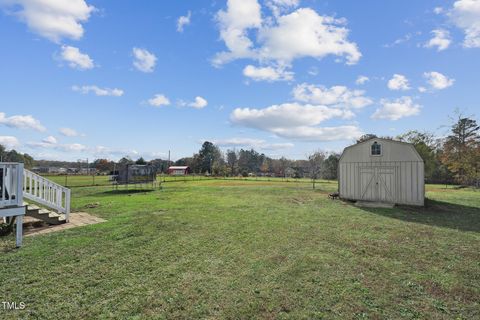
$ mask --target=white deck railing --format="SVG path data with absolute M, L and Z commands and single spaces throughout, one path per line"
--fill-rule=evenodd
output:
M 23 172 L 24 168 L 22 163 L 8 163 L 2 162 L 0 165 L 0 208 L 10 207 L 17 206 L 23 206 L 22 179 Z
M 22 243 L 23 233 L 23 216 L 25 213 L 25 209 L 23 205 L 23 179 L 24 167 L 23 163 L 12 163 L 0 162 L 0 217 L 16 217 L 16 243 L 17 247 L 20 247 Z
M 69 221 L 70 207 L 70 189 L 69 189 L 43 177 L 30 171 L 25 169 L 24 171 L 23 194 L 24 198 L 29 199 L 38 203 L 65 214 L 65 218 L 67 222 Z

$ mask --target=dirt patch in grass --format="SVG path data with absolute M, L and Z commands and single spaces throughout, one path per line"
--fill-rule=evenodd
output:
M 308 200 L 299 198 L 291 198 L 293 199 L 289 199 L 289 202 L 293 203 L 297 205 L 301 205 L 305 204 Z
M 85 205 L 84 207 L 86 208 L 90 208 L 91 209 L 96 208 L 100 206 L 100 203 L 98 202 L 93 202 L 95 203 L 90 203 Z
M 430 295 L 436 298 L 441 299 L 446 301 L 451 300 L 459 301 L 463 303 L 474 303 L 479 301 L 479 295 L 475 293 L 472 289 L 465 287 L 456 286 L 449 290 L 445 289 L 438 283 L 434 281 L 429 280 L 421 282 L 421 284 Z
M 436 298 L 443 299 L 445 299 L 449 297 L 449 292 L 443 288 L 440 284 L 436 282 L 431 280 L 429 280 L 421 282 L 422 287 L 432 296 Z
M 455 300 L 460 301 L 464 303 L 478 303 L 480 300 L 480 295 L 469 288 L 457 286 L 456 286 L 450 290 L 450 293 L 452 297 L 454 297 Z
M 288 260 L 288 257 L 284 255 L 280 255 L 274 255 L 268 258 L 268 260 L 275 264 L 281 264 Z
M 231 182 L 225 181 L 227 182 L 220 182 L 212 184 L 207 184 L 214 187 L 220 186 L 218 187 L 236 187 L 240 186 L 245 187 L 269 186 L 281 185 L 279 184 L 281 183 L 265 182 L 247 181 Z

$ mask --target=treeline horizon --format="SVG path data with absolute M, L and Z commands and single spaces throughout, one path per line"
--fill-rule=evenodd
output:
M 122 158 L 117 162 L 106 159 L 97 159 L 88 164 L 88 168 L 93 168 L 102 173 L 112 173 L 115 169 L 128 164 L 148 164 L 154 166 L 159 173 L 166 173 L 170 165 L 190 166 L 192 173 L 220 176 L 265 176 L 298 178 L 327 179 L 332 180 L 337 179 L 337 168 L 340 154 L 333 152 L 314 151 L 301 160 L 293 160 L 283 157 L 275 159 L 258 152 L 252 148 L 228 149 L 224 152 L 212 142 L 205 141 L 198 152 L 191 156 L 172 161 L 157 159 L 146 161 L 142 158 L 134 160 L 127 156 Z M 374 134 L 365 134 L 355 142 L 359 143 L 376 138 L 381 138 L 407 142 L 413 144 L 425 163 L 425 177 L 427 183 L 444 183 L 480 186 L 480 128 L 475 119 L 458 114 L 450 127 L 450 134 L 445 137 L 436 137 L 432 132 L 412 130 L 395 137 L 378 136 Z M 7 151 L 4 147 L 0 145 L 0 158 L 7 162 L 23 162 L 27 168 L 40 167 L 86 168 L 86 163 L 63 161 L 35 160 L 29 154 L 22 154 L 14 150 Z

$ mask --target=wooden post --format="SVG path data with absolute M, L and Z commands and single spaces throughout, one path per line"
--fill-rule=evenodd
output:
M 23 163 L 19 163 L 17 169 L 17 191 L 16 193 L 18 206 L 23 206 L 23 187 L 24 177 L 23 179 L 24 173 L 24 165 Z
M 16 217 L 16 247 L 20 247 L 22 246 L 23 230 L 23 215 L 20 215 Z
M 71 195 L 71 191 L 70 189 L 66 189 L 65 192 L 65 218 L 67 223 L 69 222 L 70 208 Z

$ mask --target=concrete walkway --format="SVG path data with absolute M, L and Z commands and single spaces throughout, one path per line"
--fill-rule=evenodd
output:
M 50 225 L 34 228 L 24 228 L 24 236 L 31 236 L 45 234 L 53 232 L 60 231 L 83 226 L 105 222 L 106 220 L 94 216 L 84 212 L 76 212 L 70 214 L 70 222 L 58 225 Z

